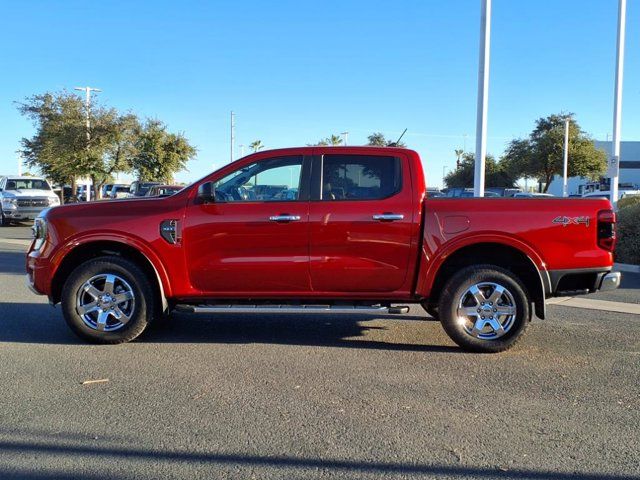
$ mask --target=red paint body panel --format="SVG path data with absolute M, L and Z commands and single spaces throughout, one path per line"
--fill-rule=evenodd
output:
M 187 210 L 183 232 L 183 241 L 191 283 L 195 289 L 209 296 L 233 296 L 237 294 L 247 294 L 277 292 L 305 292 L 310 289 L 308 244 L 309 238 L 309 202 L 240 202 L 200 205 L 190 204 Z M 268 217 L 283 214 L 301 216 L 301 221 L 286 223 L 271 222 Z
M 63 260 L 74 248 L 99 241 L 122 243 L 137 249 L 151 262 L 159 277 L 166 296 L 177 301 L 195 301 L 206 298 L 318 298 L 414 301 L 428 297 L 439 268 L 449 256 L 460 248 L 477 243 L 496 243 L 511 246 L 526 254 L 541 271 L 600 267 L 607 271 L 613 265 L 612 253 L 597 247 L 597 212 L 612 208 L 606 199 L 427 199 L 421 160 L 415 151 L 397 148 L 347 147 L 305 147 L 262 152 L 241 159 L 204 178 L 171 197 L 83 203 L 54 208 L 46 212 L 48 237 L 41 249 L 29 248 L 27 268 L 31 284 L 40 293 L 52 295 L 51 281 Z M 198 186 L 204 182 L 217 180 L 239 168 L 267 158 L 288 155 L 317 156 L 330 153 L 335 154 L 397 156 L 402 164 L 402 190 L 387 199 L 362 201 L 294 201 L 197 204 L 196 197 Z M 160 236 L 160 222 L 170 219 L 179 220 L 183 239 L 171 245 Z M 373 221 L 372 215 L 390 212 L 405 215 L 402 220 L 391 222 Z M 268 217 L 285 213 L 300 216 L 300 222 L 272 223 Z M 557 216 L 589 217 L 589 223 L 553 223 Z

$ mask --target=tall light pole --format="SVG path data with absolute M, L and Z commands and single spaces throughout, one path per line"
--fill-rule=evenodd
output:
M 85 92 L 85 103 L 86 125 L 87 148 L 89 148 L 89 144 L 91 136 L 90 133 L 90 114 L 91 96 L 91 92 L 100 92 L 103 90 L 87 86 L 85 87 L 75 87 L 74 90 L 83 91 Z
M 91 135 L 90 110 L 91 106 L 91 92 L 100 92 L 103 90 L 87 86 L 85 87 L 75 87 L 74 90 L 83 91 L 85 92 L 85 102 L 86 124 L 86 135 L 87 143 L 86 147 L 88 151 L 90 147 Z M 86 201 L 89 201 L 91 199 L 89 186 L 87 183 L 86 188 Z
M 349 132 L 347 131 L 343 132 L 341 132 L 342 137 L 343 135 L 344 141 L 344 145 L 347 146 L 348 144 L 348 136 Z
M 235 133 L 235 115 L 233 111 L 231 111 L 230 120 L 230 162 L 234 162 L 234 153 Z
M 610 179 L 610 200 L 613 205 L 617 204 L 618 198 L 619 168 L 620 152 L 622 95 L 624 64 L 625 30 L 626 26 L 626 0 L 619 0 L 617 39 L 616 69 L 615 76 L 614 99 L 613 131 L 612 152 L 608 171 Z
M 481 0 L 481 26 L 479 56 L 478 85 L 477 117 L 476 130 L 475 168 L 474 175 L 474 196 L 479 197 L 484 197 L 485 178 L 486 136 L 488 101 L 489 74 L 490 52 L 491 0 Z
M 569 137 L 569 127 L 570 119 L 567 117 L 565 120 L 564 148 L 563 161 L 563 197 L 568 197 L 568 159 Z

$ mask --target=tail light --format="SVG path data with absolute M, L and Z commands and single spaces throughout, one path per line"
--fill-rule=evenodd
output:
M 614 250 L 616 241 L 615 229 L 616 217 L 615 213 L 611 210 L 602 210 L 598 212 L 597 220 L 597 234 L 598 246 L 603 249 L 611 252 Z

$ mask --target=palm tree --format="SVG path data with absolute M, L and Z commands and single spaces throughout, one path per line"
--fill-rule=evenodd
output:
M 259 151 L 260 149 L 264 148 L 264 146 L 261 141 L 262 140 L 256 140 L 249 145 L 249 146 L 253 151 L 254 153 Z
M 460 163 L 463 153 L 464 155 L 464 150 L 460 149 L 459 149 L 454 150 L 454 151 L 457 158 L 456 163 L 456 168 L 460 168 Z
M 343 141 L 342 137 L 338 135 L 332 134 L 331 136 L 326 139 L 327 143 L 333 146 L 337 146 L 342 145 Z

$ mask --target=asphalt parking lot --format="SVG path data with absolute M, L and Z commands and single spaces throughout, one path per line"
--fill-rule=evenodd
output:
M 266 316 L 262 315 L 176 316 L 170 324 L 151 331 L 134 343 L 115 346 L 86 345 L 74 337 L 63 321 L 60 309 L 50 307 L 44 298 L 30 294 L 23 281 L 25 239 L 29 238 L 28 227 L 0 228 L 0 478 L 53 479 L 79 477 L 92 479 L 195 478 L 459 478 L 608 479 L 640 478 L 640 315 L 550 305 L 550 319 L 533 321 L 526 336 L 513 350 L 497 355 L 468 354 L 460 351 L 419 307 L 402 316 Z M 626 274 L 620 291 L 597 295 L 599 300 L 640 304 L 640 275 Z M 107 380 L 100 383 L 81 385 L 86 380 Z

